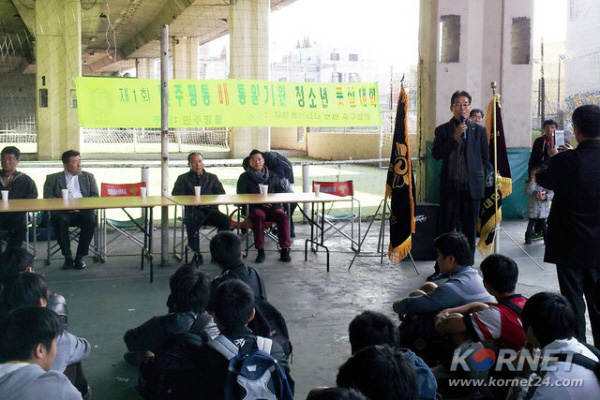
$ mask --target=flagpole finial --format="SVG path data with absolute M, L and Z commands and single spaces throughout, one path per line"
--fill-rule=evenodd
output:
M 495 94 L 495 92 L 497 87 L 497 83 L 494 81 L 493 81 L 490 83 L 490 87 Z

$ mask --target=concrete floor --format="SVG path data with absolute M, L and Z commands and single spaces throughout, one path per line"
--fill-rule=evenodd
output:
M 345 253 L 341 242 L 332 243 L 331 271 L 326 273 L 324 253 L 308 254 L 308 261 L 304 261 L 304 240 L 308 235 L 308 227 L 298 223 L 293 247 L 292 263 L 279 263 L 274 242 L 267 240 L 267 261 L 260 265 L 254 265 L 255 251 L 250 252 L 247 263 L 257 268 L 265 283 L 269 300 L 278 307 L 286 318 L 294 347 L 292 373 L 296 383 L 296 397 L 303 400 L 311 388 L 321 385 L 334 385 L 337 369 L 350 354 L 347 327 L 354 316 L 368 309 L 382 312 L 398 321 L 391 307 L 393 301 L 402 297 L 422 284 L 432 271 L 433 261 L 417 262 L 418 276 L 410 261 L 391 266 L 386 258 L 381 265 L 379 257 L 360 257 L 348 271 L 352 253 Z M 62 260 L 56 257 L 49 267 L 42 262 L 43 255 L 39 253 L 35 271 L 46 277 L 50 290 L 65 295 L 69 310 L 69 332 L 89 339 L 93 347 L 91 357 L 82 364 L 91 386 L 94 399 L 140 399 L 136 391 L 137 370 L 121 359 L 126 347 L 121 339 L 126 330 L 142 323 L 153 316 L 165 313 L 169 277 L 181 263 L 172 258 L 168 267 L 155 269 L 155 283 L 149 284 L 149 270 L 139 271 L 139 255 L 111 256 L 105 264 L 95 263 L 90 259 L 86 271 L 61 271 Z M 522 242 L 527 221 L 509 221 L 502 224 L 501 252 L 515 259 L 520 267 L 518 292 L 528 296 L 543 290 L 558 291 L 558 284 L 554 266 L 542 262 L 544 246 L 542 240 L 526 246 Z M 371 234 L 363 248 L 365 252 L 375 250 L 377 232 Z M 217 266 L 208 264 L 201 268 L 211 276 L 218 275 Z M 137 250 L 132 247 L 122 253 L 136 254 Z M 45 242 L 40 242 L 37 249 L 45 249 Z M 481 256 L 476 254 L 476 266 L 481 260 Z M 156 244 L 161 243 L 156 232 Z M 531 258 L 521 249 L 526 248 Z

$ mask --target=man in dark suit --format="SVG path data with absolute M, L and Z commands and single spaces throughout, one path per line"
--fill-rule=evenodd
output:
M 230 230 L 230 218 L 219 211 L 218 206 L 190 206 L 185 208 L 185 220 L 188 238 L 188 246 L 193 250 L 194 254 L 192 262 L 198 266 L 203 263 L 203 258 L 199 246 L 199 230 L 202 225 L 215 226 L 219 231 Z M 216 175 L 205 171 L 202 154 L 198 152 L 193 152 L 188 155 L 188 164 L 191 170 L 186 173 L 179 176 L 176 181 L 172 193 L 174 195 L 194 195 L 194 186 L 201 186 L 201 194 L 210 195 L 216 195 L 225 194 L 224 188 Z
M 34 181 L 27 175 L 17 170 L 21 153 L 17 147 L 11 146 L 6 146 L 0 154 L 2 166 L 0 172 L 0 190 L 5 190 L 9 191 L 9 199 L 35 199 L 38 195 L 37 188 Z M 10 213 L 1 213 L 0 218 L 0 228 L 8 231 L 8 247 L 15 248 L 20 248 L 26 239 L 27 229 L 27 221 L 25 212 L 14 212 Z
M 485 127 L 468 120 L 472 96 L 467 91 L 457 91 L 452 95 L 450 109 L 454 117 L 448 122 L 436 127 L 432 153 L 433 159 L 442 160 L 440 180 L 440 210 L 441 214 L 440 233 L 444 233 L 456 230 L 460 231 L 466 236 L 471 247 L 471 259 L 469 264 L 473 266 L 477 225 L 480 201 L 484 197 L 485 181 L 485 173 L 489 158 L 489 147 Z M 436 262 L 435 273 L 427 279 L 434 280 L 440 278 L 439 269 Z
M 60 211 L 51 213 L 50 222 L 55 231 L 58 243 L 65 260 L 62 269 L 84 269 L 86 265 L 82 258 L 88 254 L 89 247 L 97 224 L 95 210 L 84 210 Z M 82 171 L 81 157 L 79 152 L 71 149 L 62 154 L 62 159 L 64 171 L 48 175 L 44 185 L 44 198 L 61 198 L 63 189 L 68 189 L 68 198 L 98 197 L 99 194 L 95 178 L 92 174 Z M 75 261 L 70 248 L 69 231 L 69 226 L 76 226 L 80 228 L 80 234 Z
M 574 132 L 578 147 L 572 151 L 568 145 L 561 153 L 555 147 L 549 153 L 551 157 L 536 175 L 536 181 L 544 187 L 555 191 L 548 220 L 548 236 L 544 261 L 556 264 L 560 291 L 574 306 L 578 322 L 576 333 L 580 340 L 585 341 L 585 319 L 586 301 L 590 310 L 589 314 L 595 346 L 600 346 L 600 315 L 594 311 L 592 293 L 594 285 L 600 278 L 600 108 L 596 105 L 585 105 L 575 109 L 572 118 Z

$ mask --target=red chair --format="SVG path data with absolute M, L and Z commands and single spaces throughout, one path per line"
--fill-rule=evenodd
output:
M 121 235 L 135 244 L 142 248 L 142 268 L 143 266 L 143 257 L 146 250 L 148 237 L 144 234 L 144 238 L 140 239 L 134 233 L 144 233 L 144 229 L 147 229 L 146 209 L 142 210 L 142 216 L 138 218 L 133 218 L 125 208 L 121 208 L 127 216 L 128 220 L 117 220 L 106 217 L 106 210 L 101 211 L 102 216 L 101 220 L 102 236 L 102 256 L 103 260 L 126 241 L 121 239 Z M 145 182 L 140 182 L 136 183 L 125 183 L 121 184 L 101 183 L 101 197 L 128 197 L 141 196 L 141 187 L 147 187 Z M 109 226 L 118 234 L 107 243 L 107 232 Z M 110 245 L 117 242 L 117 244 L 109 250 Z
M 333 182 L 317 181 L 313 181 L 313 191 L 315 191 L 315 185 L 319 185 L 319 192 L 347 198 L 351 205 L 349 212 L 336 212 L 332 207 L 325 213 L 317 213 L 317 219 L 323 219 L 326 226 L 323 233 L 323 242 L 337 234 L 347 239 L 351 242 L 351 250 L 355 252 L 360 252 L 361 232 L 361 208 L 359 200 L 354 197 L 353 181 L 347 181 Z M 355 228 L 355 222 L 358 227 Z

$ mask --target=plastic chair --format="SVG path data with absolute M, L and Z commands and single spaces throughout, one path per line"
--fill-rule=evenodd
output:
M 142 268 L 143 266 L 143 257 L 147 247 L 147 235 L 142 239 L 134 235 L 137 233 L 142 233 L 147 230 L 146 209 L 142 210 L 142 216 L 138 218 L 133 218 L 125 208 L 121 208 L 127 216 L 128 220 L 117 220 L 106 217 L 106 210 L 101 210 L 102 216 L 101 220 L 102 228 L 102 258 L 103 260 L 126 241 L 119 239 L 123 236 L 142 249 Z M 146 186 L 146 182 L 121 184 L 101 183 L 101 197 L 118 197 L 116 196 L 129 197 L 140 196 L 141 188 Z M 116 231 L 117 235 L 109 241 L 107 241 L 107 232 L 109 226 Z M 117 241 L 119 242 L 109 250 L 110 245 Z
M 351 243 L 351 250 L 355 252 L 360 252 L 361 224 L 361 208 L 359 200 L 354 197 L 353 181 L 347 181 L 333 182 L 313 181 L 313 191 L 315 191 L 315 185 L 320 185 L 319 192 L 342 197 L 347 197 L 351 204 L 350 212 L 335 212 L 332 207 L 325 213 L 317 213 L 317 219 L 323 219 L 325 227 L 323 234 L 323 243 L 336 234 L 348 239 Z M 357 223 L 357 228 L 353 225 Z

